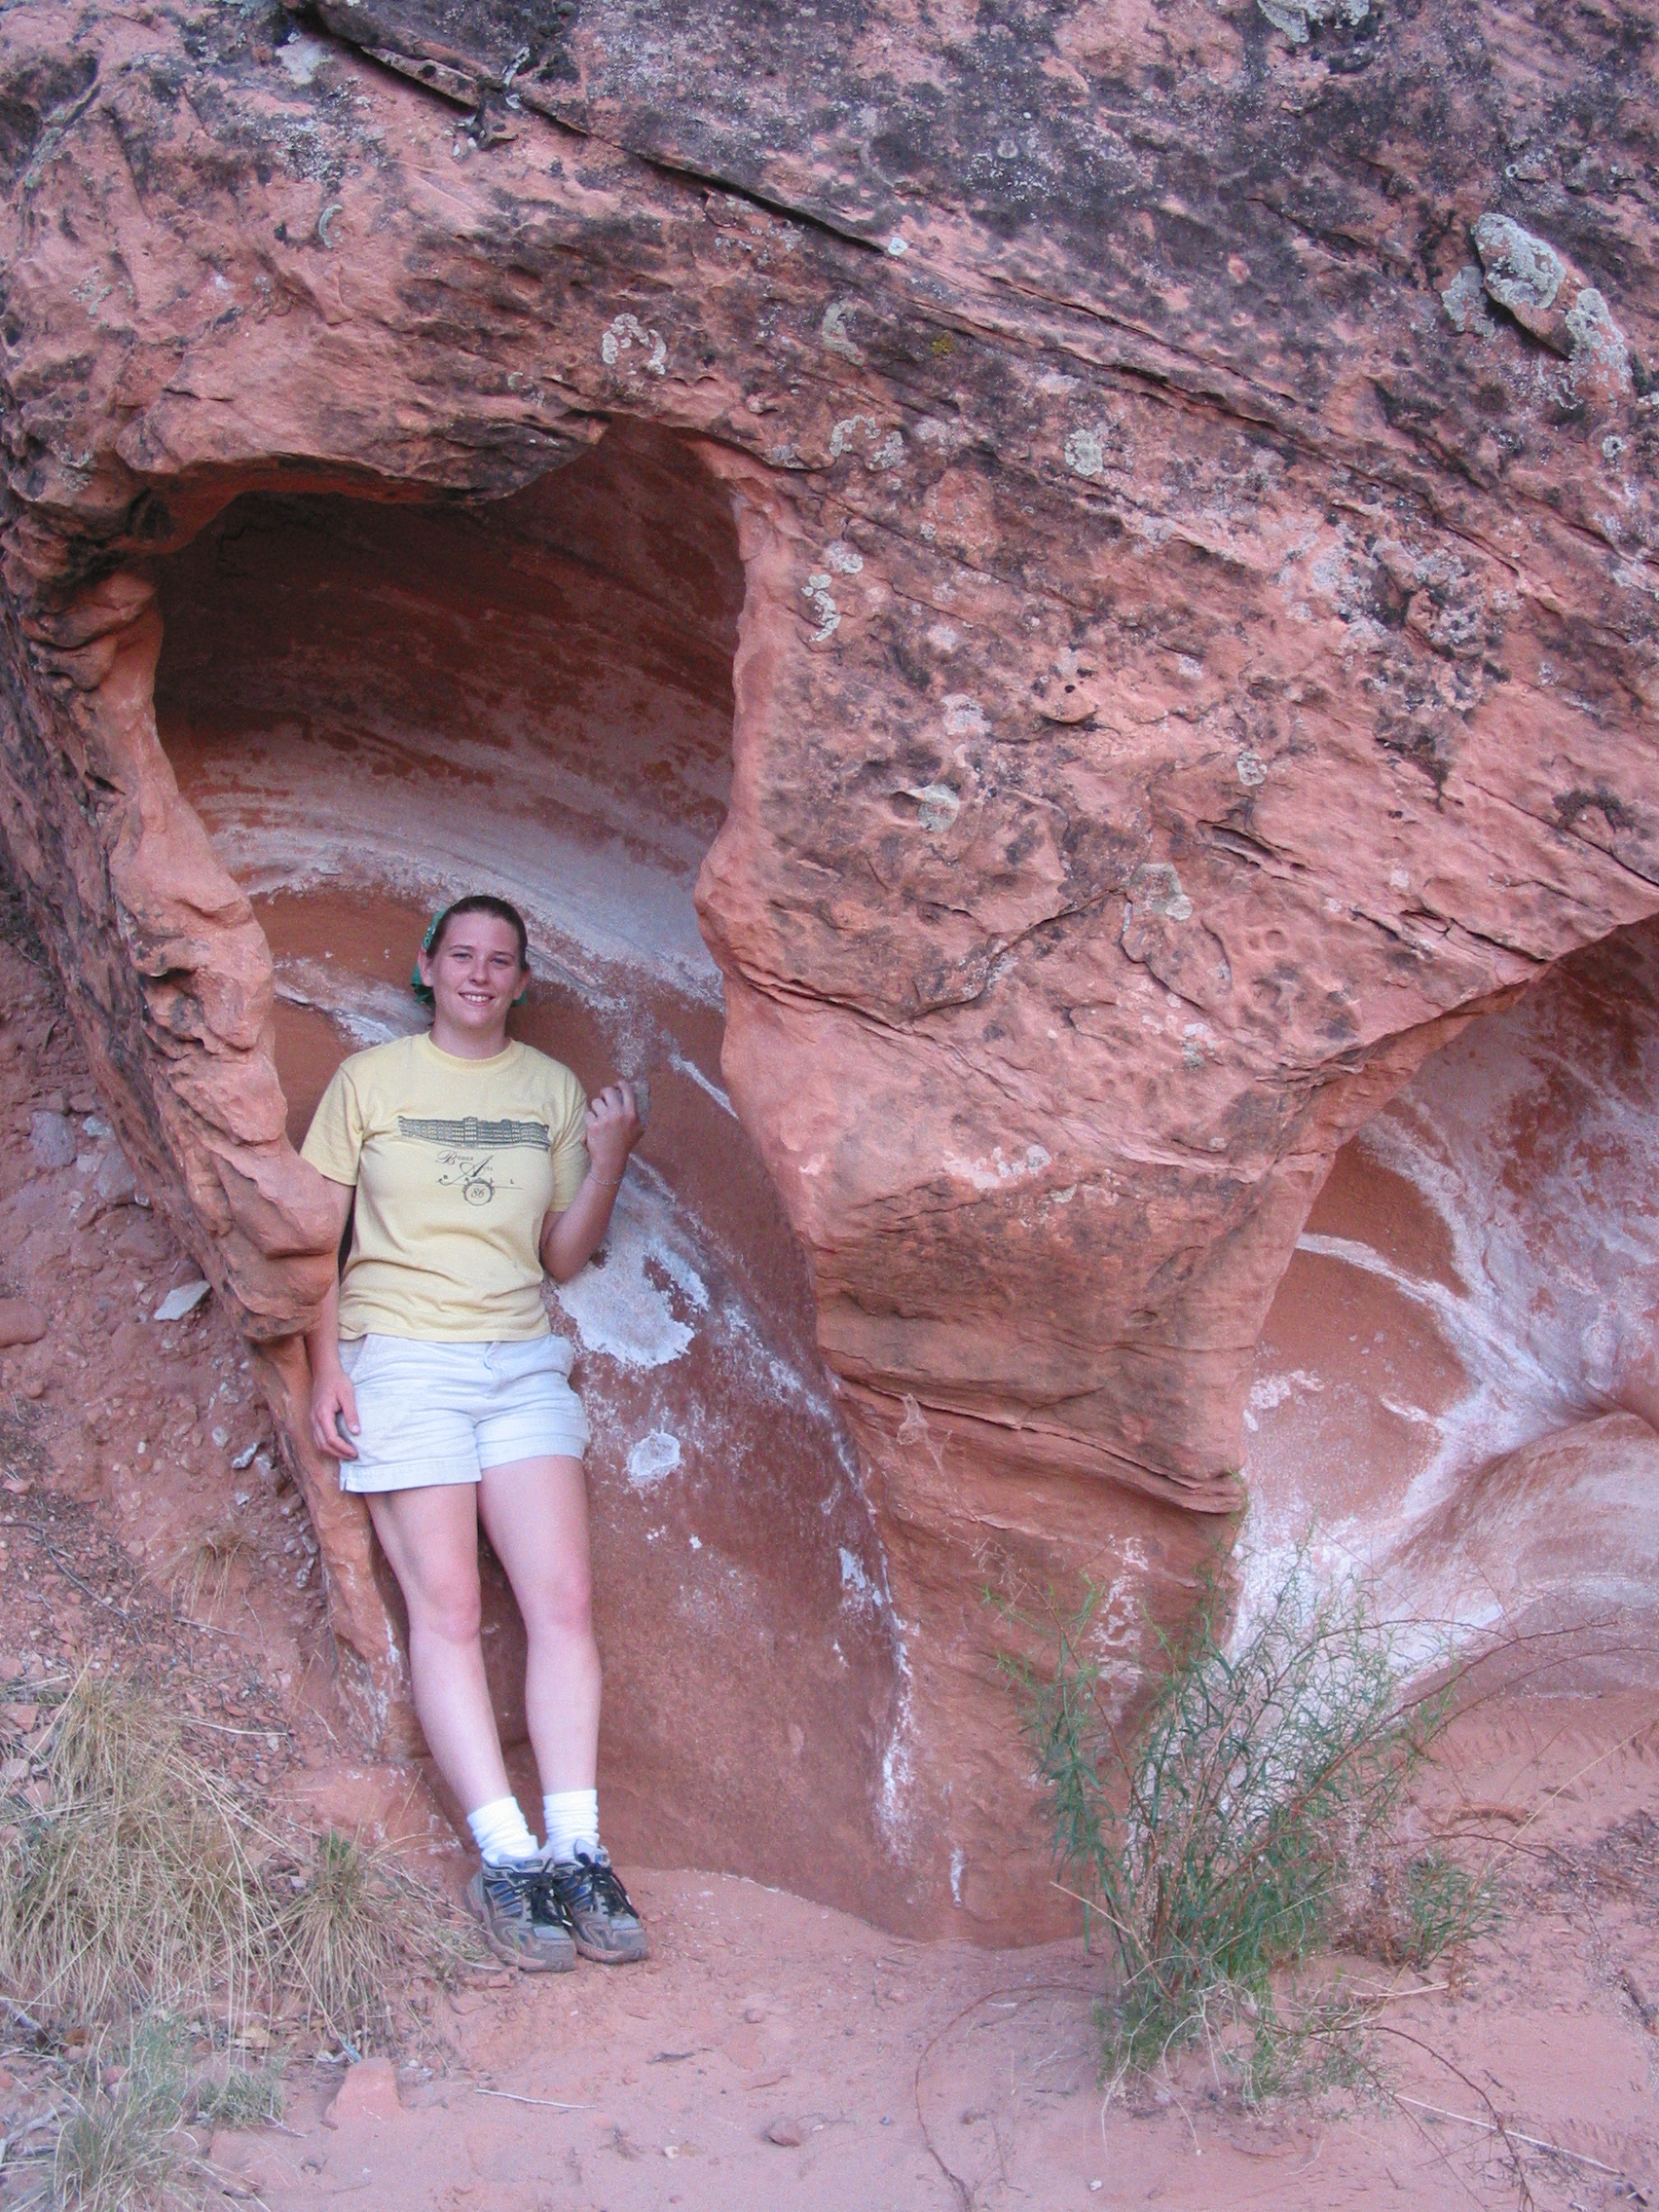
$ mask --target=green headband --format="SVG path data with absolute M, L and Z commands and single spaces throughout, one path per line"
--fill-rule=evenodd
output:
M 435 1003 L 431 987 L 423 980 L 418 957 L 411 971 L 410 984 L 413 994 L 419 1002 L 429 1007 Z M 422 941 L 421 952 L 429 952 L 448 911 L 447 907 L 433 914 Z
M 427 1007 L 434 1006 L 434 995 L 430 986 L 423 980 L 418 958 L 411 971 L 410 985 L 413 994 L 419 1002 Z M 428 953 L 452 908 L 447 906 L 433 914 L 422 941 L 421 949 L 422 953 Z M 528 983 L 511 1003 L 515 1008 L 524 1004 L 528 991 Z

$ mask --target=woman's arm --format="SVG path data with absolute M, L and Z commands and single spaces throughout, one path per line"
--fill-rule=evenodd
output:
M 346 1429 L 354 1435 L 359 1426 L 352 1385 L 340 1364 L 338 1328 L 339 1281 L 337 1275 L 328 1291 L 315 1325 L 307 1333 L 306 1342 L 313 1382 L 311 1415 L 313 1442 L 324 1453 L 336 1458 L 356 1458 L 356 1451 L 339 1425 L 343 1419 Z M 354 1196 L 354 1188 L 318 1175 L 331 1205 L 337 1245 L 345 1231 Z
M 540 1241 L 540 1258 L 547 1275 L 556 1282 L 568 1282 L 585 1265 L 604 1237 L 631 1151 L 644 1131 L 632 1086 L 625 1082 L 607 1087 L 589 1103 L 586 1120 L 586 1138 L 590 1161 L 589 1173 L 569 1207 L 545 1223 Z

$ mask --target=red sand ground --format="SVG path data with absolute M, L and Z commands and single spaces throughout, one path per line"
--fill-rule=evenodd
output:
M 657 1944 L 648 1967 L 522 1982 L 502 1973 L 436 2002 L 423 2046 L 400 2066 L 296 2063 L 284 2127 L 213 2142 L 226 2198 L 291 2212 L 349 2195 L 356 2212 L 624 2212 L 665 2205 L 869 2212 L 1028 2206 L 1608 2206 L 1659 2198 L 1659 1720 L 1651 1694 L 1552 1697 L 1546 1681 L 1492 1697 L 1460 1719 L 1414 1818 L 1501 1874 L 1505 1922 L 1455 1969 L 1420 1977 L 1348 1961 L 1354 1979 L 1391 1993 L 1378 2044 L 1387 2093 L 1287 2101 L 1255 2115 L 1199 2053 L 1160 2083 L 1106 2096 L 1091 2015 L 1100 1971 L 1079 1941 L 1004 1954 L 903 1942 L 846 1916 L 718 1873 L 627 1868 Z M 393 1841 L 434 1877 L 457 1884 L 465 1863 L 416 1768 L 376 1767 L 354 1756 L 332 1702 L 321 1608 L 295 1493 L 281 1483 L 237 1341 L 209 1303 L 172 1329 L 146 1319 L 165 1291 L 197 1272 L 154 1215 L 123 1201 L 83 1062 L 49 977 L 18 941 L 0 944 L 0 1296 L 34 1302 L 51 1324 L 44 1339 L 0 1354 L 0 1557 L 6 1568 L 0 1723 L 15 1740 L 36 1726 L 29 1683 L 90 1658 L 160 1678 L 225 1768 L 268 1804 Z M 18 2034 L 0 2049 L 0 2205 L 23 2204 L 41 2188 L 43 2128 L 53 2083 Z M 29 1143 L 36 1113 L 60 1115 L 80 1150 L 72 1163 L 43 1166 Z M 232 1555 L 222 1589 L 189 1577 L 206 1536 Z

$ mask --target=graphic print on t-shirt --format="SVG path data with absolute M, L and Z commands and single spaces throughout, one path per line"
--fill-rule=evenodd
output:
M 535 1122 L 492 1121 L 470 1116 L 457 1120 L 413 1118 L 398 1115 L 398 1130 L 401 1138 L 445 1147 L 438 1182 L 440 1189 L 460 1186 L 464 1202 L 476 1206 L 489 1205 L 499 1188 L 513 1190 L 517 1185 L 499 1175 L 494 1157 L 495 1152 L 522 1146 L 545 1152 L 551 1150 L 551 1133 L 547 1125 Z

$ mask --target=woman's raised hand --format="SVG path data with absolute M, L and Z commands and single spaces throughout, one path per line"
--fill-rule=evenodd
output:
M 621 1183 L 630 1152 L 640 1140 L 644 1126 L 633 1086 L 624 1080 L 606 1087 L 589 1103 L 586 1119 L 586 1140 L 593 1171 L 601 1181 L 615 1186 Z
M 331 1372 L 320 1373 L 313 1379 L 311 1412 L 313 1441 L 320 1451 L 338 1459 L 354 1459 L 359 1456 L 350 1438 L 358 1432 L 359 1424 L 352 1382 L 337 1363 Z

